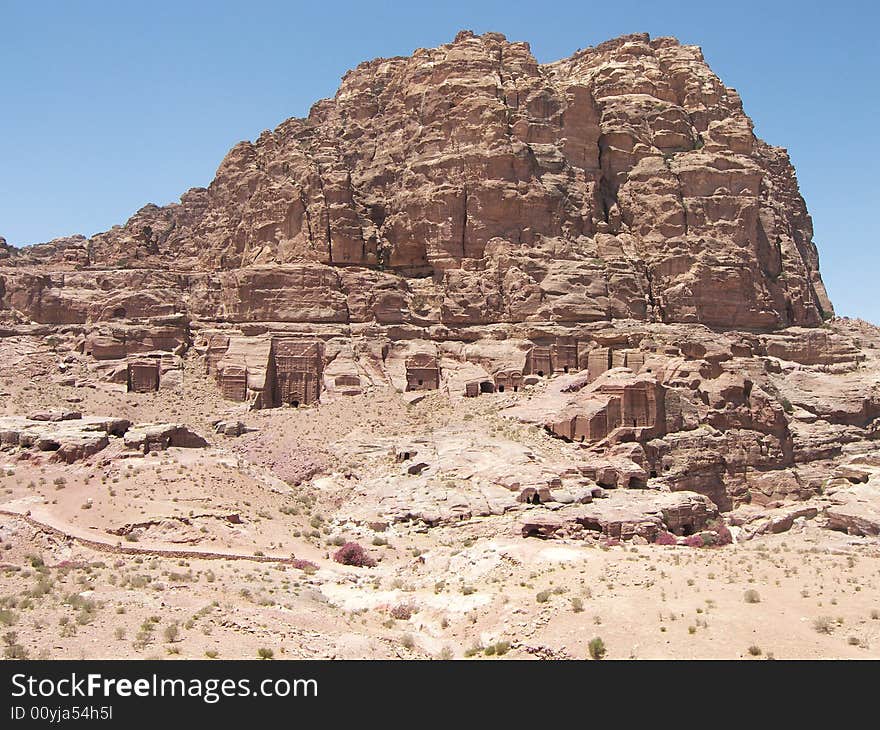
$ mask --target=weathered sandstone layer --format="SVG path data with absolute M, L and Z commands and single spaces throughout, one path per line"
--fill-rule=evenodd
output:
M 0 245 L 0 334 L 53 336 L 101 379 L 141 393 L 180 386 L 182 358 L 192 345 L 225 399 L 264 408 L 396 388 L 412 403 L 425 390 L 444 390 L 454 398 L 506 391 L 502 414 L 545 429 L 572 446 L 566 459 L 549 477 L 492 478 L 528 505 L 573 491 L 622 487 L 697 492 L 725 512 L 746 503 L 773 504 L 816 497 L 844 458 L 863 456 L 880 430 L 880 380 L 873 348 L 880 340 L 874 328 L 836 320 L 821 280 L 811 224 L 787 152 L 757 139 L 737 93 L 711 72 L 699 48 L 641 34 L 620 37 L 551 64 L 537 64 L 526 43 L 463 31 L 448 45 L 362 64 L 345 75 L 335 98 L 319 101 L 305 119 L 291 119 L 230 151 L 209 187 L 188 190 L 176 205 L 144 207 L 124 224 L 89 238 L 73 236 L 19 250 Z M 434 514 L 430 487 L 425 492 L 394 506 L 395 514 Z
M 291 119 L 230 151 L 209 188 L 188 190 L 177 205 L 143 207 L 126 224 L 90 238 L 72 237 L 33 247 L 8 260 L 20 270 L 4 273 L 0 290 L 4 304 L 39 322 L 80 322 L 187 311 L 192 317 L 230 321 L 399 322 L 452 326 L 515 322 L 579 323 L 623 319 L 767 330 L 792 325 L 816 325 L 833 312 L 820 279 L 811 223 L 786 152 L 756 139 L 737 92 L 725 86 L 708 67 L 699 48 L 641 34 L 621 37 L 552 64 L 538 65 L 525 42 L 512 43 L 496 32 L 477 37 L 465 30 L 450 44 L 403 57 L 370 61 L 347 73 L 335 97 L 316 103 L 306 119 Z M 99 275 L 29 270 L 32 265 L 103 270 Z

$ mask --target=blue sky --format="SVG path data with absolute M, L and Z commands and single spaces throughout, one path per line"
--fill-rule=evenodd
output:
M 238 140 L 251 139 L 288 117 L 305 115 L 314 100 L 333 95 L 345 70 L 373 57 L 399 55 L 450 41 L 459 29 L 503 31 L 511 40 L 528 40 L 539 62 L 551 61 L 625 32 L 647 32 L 701 45 L 711 66 L 727 85 L 737 88 L 761 138 L 789 149 L 813 220 L 823 275 L 838 313 L 880 322 L 878 222 L 880 56 L 876 34 L 880 13 L 873 2 L 691 2 L 569 1 L 415 3 L 390 1 L 305 3 L 261 0 L 171 2 L 0 0 L 0 234 L 18 246 L 72 233 L 92 234 L 124 221 L 145 203 L 168 204 L 190 187 L 207 185 L 227 150 Z

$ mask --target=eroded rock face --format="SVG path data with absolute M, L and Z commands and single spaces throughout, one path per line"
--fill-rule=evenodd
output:
M 69 463 L 89 457 L 106 448 L 111 437 L 121 437 L 128 429 L 131 423 L 124 419 L 91 416 L 83 418 L 80 414 L 57 412 L 32 413 L 29 417 L 13 416 L 0 417 L 0 450 L 16 450 L 23 455 L 45 451 L 53 459 Z
M 609 494 L 608 498 L 596 501 L 586 506 L 568 506 L 551 513 L 530 513 L 522 519 L 521 528 L 523 537 L 581 536 L 585 533 L 595 533 L 607 538 L 630 540 L 637 536 L 652 543 L 660 532 L 668 532 L 678 535 L 691 535 L 705 529 L 711 519 L 717 516 L 717 507 L 707 498 L 698 494 L 687 492 L 665 493 L 653 491 L 616 491 Z
M 198 318 L 229 321 L 432 322 L 457 325 L 536 321 L 585 322 L 624 318 L 764 330 L 793 325 L 816 325 L 833 311 L 820 279 L 811 223 L 786 152 L 757 140 L 738 96 L 707 67 L 699 48 L 641 34 L 618 38 L 551 64 L 537 64 L 526 42 L 510 42 L 497 32 L 476 36 L 465 30 L 450 44 L 400 57 L 366 62 L 346 74 L 335 97 L 316 103 L 306 119 L 291 119 L 230 151 L 209 188 L 188 190 L 176 205 L 143 207 L 124 225 L 90 238 L 57 239 L 3 259 L 18 266 L 0 274 L 0 300 L 36 321 L 54 323 L 163 316 L 185 310 Z M 101 267 L 99 276 L 74 269 Z
M 551 505 L 543 533 L 553 532 L 558 506 L 590 512 L 594 488 L 699 494 L 721 510 L 816 498 L 843 457 L 866 452 L 880 433 L 880 333 L 870 325 L 835 319 L 819 274 L 811 223 L 786 152 L 756 139 L 739 98 L 710 71 L 699 49 L 668 38 L 624 36 L 552 64 L 538 65 L 526 44 L 462 31 L 450 45 L 364 63 L 345 75 L 335 98 L 317 102 L 306 119 L 291 119 L 230 151 L 208 188 L 189 190 L 174 206 L 145 206 L 124 224 L 88 239 L 77 235 L 16 251 L 0 244 L 0 335 L 56 336 L 100 378 L 149 393 L 180 385 L 183 359 L 191 345 L 226 401 L 257 407 L 309 404 L 393 388 L 411 405 L 439 393 L 450 398 L 500 398 L 499 412 L 545 429 L 563 441 L 559 458 L 537 463 L 529 452 L 478 434 L 448 434 L 399 468 L 404 488 L 367 478 L 353 518 L 436 524 Z M 191 438 L 172 423 L 129 430 L 127 441 L 140 451 Z M 675 519 L 653 513 L 636 529 L 599 526 L 606 535 L 674 530 Z M 319 472 L 309 453 L 286 469 L 293 484 Z M 141 381 L 132 368 L 155 359 L 160 378 Z M 224 419 L 223 434 L 239 433 L 238 421 Z M 792 522 L 783 516 L 766 530 Z
M 124 443 L 127 448 L 134 449 L 147 453 L 154 451 L 164 450 L 170 447 L 199 448 L 207 446 L 207 441 L 201 436 L 182 424 L 166 423 L 153 423 L 149 424 L 136 424 L 124 434 Z

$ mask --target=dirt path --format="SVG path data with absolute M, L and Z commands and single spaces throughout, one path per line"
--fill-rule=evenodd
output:
M 0 515 L 20 519 L 36 529 L 79 544 L 85 547 L 106 553 L 140 555 L 179 558 L 238 560 L 266 563 L 294 564 L 298 561 L 291 556 L 254 555 L 236 551 L 205 551 L 183 546 L 171 548 L 143 545 L 133 546 L 98 538 L 82 529 L 53 519 L 49 516 L 42 514 L 35 518 L 33 509 L 23 510 L 6 509 L 0 509 Z

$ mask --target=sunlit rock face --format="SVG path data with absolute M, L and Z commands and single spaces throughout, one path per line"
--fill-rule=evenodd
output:
M 833 313 L 819 274 L 811 223 L 786 152 L 756 139 L 736 91 L 724 86 L 706 63 L 699 48 L 645 35 L 624 36 L 550 64 L 537 64 L 526 43 L 462 31 L 451 44 L 401 57 L 365 62 L 346 74 L 335 97 L 317 102 L 306 119 L 291 119 L 228 152 L 209 188 L 186 191 L 177 205 L 144 207 L 124 224 L 92 238 L 62 238 L 4 259 L 6 263 L 175 271 L 169 274 L 103 274 L 107 282 L 3 273 L 2 299 L 40 322 L 66 322 L 108 318 L 116 311 L 166 312 L 189 308 L 198 316 L 232 321 L 431 322 L 450 326 L 548 321 L 575 323 L 626 319 L 758 330 L 817 325 Z M 100 292 L 139 289 L 106 307 Z

